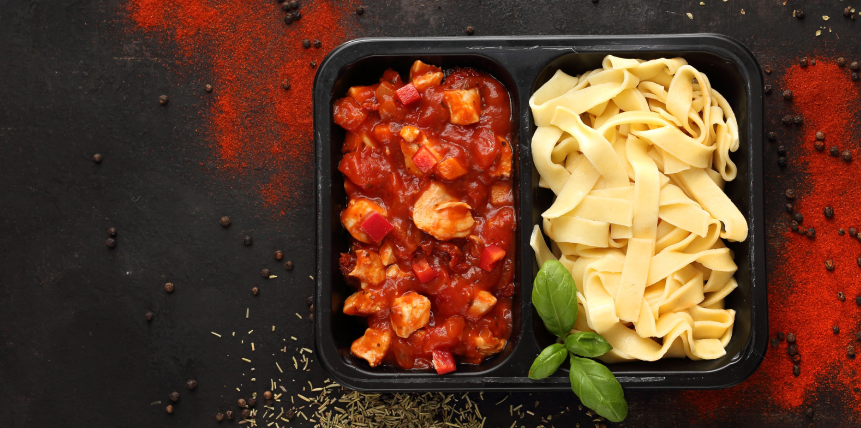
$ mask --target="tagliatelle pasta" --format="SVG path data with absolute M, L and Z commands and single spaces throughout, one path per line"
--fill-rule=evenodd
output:
M 555 202 L 542 215 L 542 224 L 534 227 L 531 243 L 539 263 L 558 259 L 571 273 L 577 285 L 580 308 L 574 330 L 599 332 L 614 348 L 600 359 L 606 362 L 637 360 L 653 361 L 664 358 L 714 359 L 725 355 L 725 348 L 731 337 L 736 312 L 724 308 L 724 298 L 739 285 L 733 277 L 737 267 L 722 239 L 744 242 L 749 230 L 744 216 L 723 191 L 724 182 L 736 179 L 737 170 L 729 155 L 739 147 L 737 118 L 725 98 L 712 88 L 707 77 L 680 58 L 647 61 L 606 56 L 600 68 L 575 77 L 559 71 L 530 98 L 530 105 L 537 128 L 532 140 L 533 163 L 540 175 L 539 185 L 555 192 Z M 540 229 L 554 242 L 548 248 Z

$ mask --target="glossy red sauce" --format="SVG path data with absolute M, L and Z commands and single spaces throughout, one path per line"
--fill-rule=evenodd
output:
M 411 290 L 425 296 L 432 302 L 428 324 L 404 338 L 394 334 L 382 362 L 408 369 L 433 368 L 433 350 L 451 351 L 458 362 L 476 364 L 503 349 L 511 333 L 516 221 L 512 185 L 511 115 L 509 95 L 503 85 L 488 74 L 471 69 L 449 70 L 443 82 L 420 90 L 421 100 L 404 107 L 394 92 L 406 84 L 396 72 L 388 69 L 377 84 L 352 90 L 349 96 L 336 101 L 334 111 L 335 122 L 348 129 L 339 170 L 344 174 L 346 192 L 349 200 L 368 199 L 386 210 L 386 219 L 395 227 L 381 242 L 363 243 L 353 238 L 349 252 L 341 255 L 341 270 L 349 283 L 359 289 L 359 281 L 347 274 L 355 269 L 357 251 L 381 252 L 381 245 L 389 241 L 397 262 L 386 267 L 387 272 L 398 268 L 400 275 L 388 275 L 383 283 L 367 286 L 364 290 L 379 306 L 379 310 L 365 316 L 370 328 L 392 331 L 392 305 L 394 300 Z M 440 240 L 419 229 L 413 221 L 414 204 L 433 181 L 439 183 L 456 199 L 469 204 L 474 222 L 468 237 Z M 445 180 L 437 170 L 417 175 L 408 169 L 402 146 L 406 141 L 398 134 L 404 126 L 417 126 L 441 157 L 440 162 L 453 157 L 467 172 L 452 180 Z M 451 124 L 444 91 L 478 88 L 481 100 L 480 121 L 467 125 Z M 469 309 L 477 293 L 482 290 L 491 293 L 497 300 L 495 305 L 480 317 L 470 316 Z M 483 252 L 488 245 L 495 245 L 505 250 L 505 255 L 489 273 L 478 266 Z M 413 272 L 413 263 L 425 259 L 438 276 L 423 284 Z M 500 175 L 506 161 L 509 173 Z

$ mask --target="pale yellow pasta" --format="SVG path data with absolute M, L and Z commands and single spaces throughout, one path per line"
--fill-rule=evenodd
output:
M 731 252 L 721 240 L 745 241 L 749 230 L 744 216 L 723 191 L 724 182 L 736 179 L 737 170 L 729 155 L 739 148 L 738 126 L 734 112 L 725 98 L 711 87 L 708 77 L 680 58 L 647 61 L 606 56 L 600 68 L 575 77 L 559 71 L 530 98 L 530 105 L 537 128 L 532 140 L 533 161 L 540 175 L 539 186 L 551 189 L 557 197 L 533 231 L 531 243 L 539 263 L 557 259 L 571 272 L 576 284 L 580 309 L 574 331 L 594 331 L 606 337 L 614 349 L 600 358 L 606 362 L 671 358 L 714 359 L 723 356 L 731 336 L 736 312 L 725 308 L 724 298 L 738 286 L 733 276 L 737 269 Z M 544 234 L 552 240 L 551 248 L 545 245 Z

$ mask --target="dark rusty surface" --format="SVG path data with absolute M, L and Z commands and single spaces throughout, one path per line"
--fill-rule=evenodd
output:
M 172 98 L 165 108 L 156 99 L 179 83 L 198 86 L 204 76 L 178 76 L 178 66 L 153 49 L 147 37 L 124 37 L 122 1 L 94 0 L 0 1 L 0 226 L 0 421 L 0 426 L 25 427 L 68 426 L 142 427 L 159 426 L 213 426 L 216 412 L 234 409 L 239 384 L 250 393 L 251 366 L 262 367 L 256 389 L 261 394 L 273 373 L 274 355 L 292 335 L 299 340 L 287 345 L 314 348 L 305 297 L 312 293 L 313 239 L 312 170 L 300 191 L 309 197 L 273 222 L 272 210 L 243 188 L 212 173 L 209 149 L 196 132 L 202 122 L 204 98 Z M 792 19 L 791 11 L 800 1 L 716 1 L 699 2 L 583 1 L 408 2 L 368 2 L 359 36 L 460 36 L 470 24 L 478 35 L 675 33 L 716 32 L 734 37 L 751 49 L 761 63 L 778 69 L 801 56 L 860 58 L 859 24 L 841 16 L 845 1 L 804 1 L 805 20 Z M 630 415 L 625 426 L 807 426 L 803 409 L 781 410 L 762 402 L 720 408 L 714 419 L 698 420 L 679 393 L 629 393 Z M 591 418 L 579 411 L 573 394 L 516 394 L 494 407 L 505 394 L 485 394 L 481 407 L 489 426 L 512 426 L 507 404 L 521 405 L 539 415 L 556 415 L 548 426 L 594 426 Z M 822 391 L 815 420 L 817 426 L 846 426 L 855 416 L 838 402 L 848 391 Z M 326 376 L 315 362 L 310 371 L 281 377 L 294 394 L 310 381 L 319 386 Z M 777 170 L 775 149 L 765 155 L 767 187 L 778 190 L 788 174 Z M 770 191 L 766 209 L 768 223 L 775 223 L 782 210 L 780 194 Z M 766 129 L 778 128 L 777 96 L 766 101 Z M 184 391 L 173 416 L 163 411 L 172 390 Z M 272 256 L 280 248 L 297 267 L 289 273 Z M 212 333 L 244 335 L 255 330 L 242 345 L 215 337 Z M 108 227 L 118 228 L 116 249 L 105 247 Z M 541 420 L 527 414 L 516 426 L 537 426 Z M 264 281 L 261 269 L 269 267 L 278 278 Z M 182 388 L 192 377 L 200 383 L 193 392 Z M 177 289 L 168 297 L 162 287 L 169 280 Z M 230 228 L 218 224 L 223 214 L 232 217 Z M 245 234 L 254 236 L 253 246 L 242 246 Z M 96 152 L 105 157 L 99 165 L 91 160 Z M 271 1 L 255 0 L 262 7 L 276 7 Z M 254 285 L 262 288 L 258 298 L 249 293 Z M 156 315 L 149 324 L 143 316 L 150 310 Z M 274 325 L 281 334 L 263 335 Z M 246 344 L 252 340 L 258 348 L 253 354 Z M 241 362 L 241 357 L 252 358 L 254 366 Z M 780 87 L 772 76 L 765 83 Z

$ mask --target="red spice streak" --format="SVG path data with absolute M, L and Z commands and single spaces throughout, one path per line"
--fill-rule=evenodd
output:
M 346 3 L 334 4 L 329 1 L 302 2 L 302 18 L 287 26 L 283 20 L 285 14 L 277 2 L 252 2 L 245 0 L 202 1 L 198 0 L 131 0 L 128 4 L 129 16 L 138 27 L 165 37 L 175 46 L 175 61 L 185 69 L 191 69 L 212 77 L 206 82 L 214 85 L 212 109 L 208 114 L 207 135 L 217 155 L 220 173 L 237 184 L 252 186 L 266 203 L 284 211 L 293 203 L 308 198 L 298 194 L 303 179 L 307 181 L 313 170 L 312 87 L 316 69 L 310 66 L 311 61 L 321 62 L 327 52 L 348 39 L 351 29 L 353 7 Z M 302 49 L 302 39 L 320 39 L 324 48 Z M 285 91 L 280 85 L 285 78 L 291 82 L 291 89 Z
M 824 58 L 818 58 L 816 65 L 803 68 L 798 65 L 791 66 L 783 78 L 783 88 L 792 90 L 791 112 L 804 116 L 805 123 L 800 129 L 794 125 L 790 132 L 800 136 L 800 140 L 790 145 L 788 169 L 807 178 L 795 184 L 787 182 L 785 188 L 795 187 L 798 195 L 794 202 L 795 210 L 804 216 L 802 227 L 815 227 L 816 236 L 813 240 L 789 230 L 789 215 L 779 225 L 782 229 L 776 242 L 770 242 L 768 250 L 776 252 L 778 267 L 772 269 L 769 281 L 769 339 L 779 332 L 796 334 L 801 361 L 801 376 L 794 378 L 785 340 L 776 348 L 769 346 L 764 362 L 753 376 L 739 386 L 721 391 L 691 391 L 683 393 L 683 400 L 691 403 L 702 417 L 718 417 L 718 408 L 767 412 L 772 410 L 789 409 L 815 402 L 817 390 L 836 390 L 835 396 L 853 398 L 853 390 L 861 381 L 857 362 L 847 357 L 847 345 L 860 346 L 854 338 L 861 312 L 853 300 L 861 294 L 861 270 L 855 261 L 861 254 L 861 243 L 847 234 L 838 236 L 838 228 L 861 227 L 861 202 L 858 198 L 859 176 L 858 128 L 856 114 L 861 104 L 857 85 L 849 80 L 849 71 Z M 852 151 L 854 160 L 848 163 L 827 153 L 831 146 Z M 814 147 L 816 131 L 825 132 L 825 151 L 817 151 Z M 825 206 L 833 207 L 836 214 L 829 220 L 822 214 Z M 837 267 L 831 273 L 825 269 L 826 259 L 832 259 Z M 859 411 L 858 400 L 842 404 Z M 837 293 L 842 291 L 847 297 L 845 303 L 838 300 Z M 832 334 L 832 326 L 840 327 L 840 334 Z

